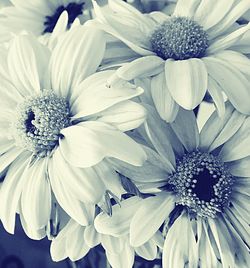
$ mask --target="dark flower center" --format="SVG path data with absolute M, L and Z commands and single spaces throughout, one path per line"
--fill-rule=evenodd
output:
M 63 11 L 67 11 L 69 17 L 68 22 L 68 27 L 70 27 L 70 26 L 77 17 L 82 14 L 83 10 L 84 2 L 80 3 L 76 3 L 72 2 L 65 6 L 62 5 L 57 8 L 53 15 L 45 17 L 44 26 L 44 32 L 42 33 L 52 33 L 55 26 L 60 16 L 63 12 Z
M 60 134 L 60 130 L 70 125 L 70 113 L 68 104 L 64 98 L 56 96 L 54 92 L 49 90 L 44 90 L 40 95 L 29 98 L 19 105 L 17 112 L 16 122 L 13 125 L 14 135 L 17 145 L 22 147 L 32 152 L 39 157 L 43 157 L 49 154 L 54 149 L 58 142 Z
M 157 55 L 165 60 L 171 58 L 177 60 L 183 60 L 191 58 L 200 58 L 204 56 L 205 52 L 208 47 L 208 36 L 201 26 L 194 21 L 188 18 L 184 17 L 174 17 L 167 20 L 154 31 L 150 38 L 152 49 Z
M 177 161 L 176 172 L 170 176 L 168 182 L 171 188 L 177 195 L 178 199 L 177 204 L 182 205 L 187 207 L 189 211 L 195 212 L 197 215 L 207 217 L 215 217 L 216 213 L 221 211 L 228 203 L 232 188 L 234 178 L 228 171 L 223 162 L 219 161 L 218 157 L 212 155 L 212 154 L 196 151 L 185 155 L 184 154 L 183 158 Z

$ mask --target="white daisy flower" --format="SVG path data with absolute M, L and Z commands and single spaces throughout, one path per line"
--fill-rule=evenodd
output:
M 24 30 L 34 34 L 34 35 L 38 36 L 42 35 L 48 39 L 48 38 L 55 28 L 57 28 L 57 31 L 62 28 L 65 30 L 70 28 L 70 27 L 77 19 L 83 22 L 92 17 L 91 8 L 91 0 L 40 0 L 36 1 L 28 0 L 24 1 L 20 0 L 11 0 L 12 5 L 1 9 L 0 14 L 5 17 L 1 19 L 1 24 L 6 26 L 10 32 L 18 33 Z
M 98 208 L 96 211 L 96 215 L 92 215 L 92 223 L 87 226 L 82 226 L 72 220 L 69 221 L 56 238 L 52 240 L 51 249 L 51 256 L 54 261 L 60 261 L 68 257 L 73 261 L 76 261 L 82 258 L 88 253 L 90 249 L 100 244 L 105 250 L 108 261 L 113 268 L 126 268 L 133 267 L 135 255 L 140 256 L 148 260 L 156 259 L 158 246 L 163 246 L 163 237 L 159 232 L 142 245 L 138 247 L 132 247 L 129 242 L 129 227 L 132 216 L 138 207 L 141 199 L 137 197 L 133 197 L 121 202 L 120 205 L 117 204 L 113 206 L 113 216 L 111 217 L 104 213 L 99 213 Z M 122 212 L 124 208 L 130 209 L 130 213 L 124 214 Z M 113 230 L 117 230 L 119 227 L 119 232 L 114 233 Z
M 211 115 L 199 134 L 194 113 L 180 109 L 175 121 L 171 124 L 164 123 L 153 109 L 149 107 L 149 114 L 147 124 L 148 137 L 144 136 L 151 148 L 147 148 L 148 159 L 142 167 L 136 168 L 121 162 L 115 164 L 118 171 L 128 177 L 139 186 L 144 185 L 144 191 L 149 192 L 148 188 L 159 188 L 157 193 L 153 196 L 142 200 L 140 206 L 136 211 L 130 225 L 130 241 L 132 246 L 139 246 L 146 242 L 160 229 L 166 236 L 164 245 L 162 262 L 164 268 L 187 267 L 248 267 L 250 260 L 249 252 L 250 240 L 249 218 L 250 174 L 249 166 L 250 156 L 250 141 L 249 134 L 250 119 L 237 111 L 227 102 L 225 115 L 219 119 L 216 111 Z
M 118 84 L 109 88 L 105 86 L 105 81 L 115 71 L 107 71 L 94 74 L 101 62 L 105 48 L 104 36 L 101 32 L 79 26 L 67 33 L 52 52 L 29 35 L 19 35 L 13 41 L 9 49 L 7 59 L 2 58 L 0 72 L 1 79 L 0 154 L 0 171 L 1 177 L 5 177 L 1 190 L 1 218 L 6 231 L 14 233 L 15 215 L 18 209 L 24 222 L 33 230 L 43 230 L 47 223 L 51 208 L 51 187 L 60 205 L 71 217 L 81 224 L 87 224 L 88 220 L 85 215 L 90 208 L 82 202 L 99 202 L 106 189 L 104 179 L 112 186 L 116 187 L 116 177 L 102 160 L 108 157 L 118 158 L 133 165 L 142 165 L 146 157 L 141 147 L 123 132 L 137 127 L 144 121 L 145 111 L 143 107 L 129 99 L 141 94 L 143 90 L 130 84 Z
M 236 20 L 250 8 L 250 1 L 240 0 L 223 0 L 219 1 L 195 0 L 179 0 L 171 17 L 161 12 L 153 12 L 149 14 L 143 14 L 134 8 L 120 0 L 109 0 L 109 6 L 99 7 L 97 2 L 93 1 L 97 19 L 86 24 L 98 27 L 118 38 L 138 54 L 138 58 L 118 69 L 116 76 L 128 81 L 138 77 L 153 77 L 151 85 L 152 95 L 156 108 L 162 119 L 172 122 L 178 111 L 179 105 L 184 108 L 190 110 L 200 104 L 207 90 L 214 101 L 220 115 L 222 116 L 225 110 L 222 92 L 223 90 L 235 108 L 244 114 L 250 114 L 250 107 L 245 100 L 250 98 L 249 79 L 250 60 L 237 51 L 231 49 L 249 28 L 249 24 L 242 26 L 235 24 Z M 164 109 L 168 109 L 167 115 Z

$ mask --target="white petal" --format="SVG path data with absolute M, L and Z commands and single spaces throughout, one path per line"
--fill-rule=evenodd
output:
M 229 164 L 229 168 L 230 172 L 233 176 L 242 177 L 250 177 L 250 168 L 249 170 L 250 162 L 250 156 L 249 156 L 247 157 L 246 157 L 237 161 L 233 161 L 233 162 Z
M 120 199 L 122 194 L 124 193 L 124 190 L 122 186 L 121 185 L 120 178 L 116 171 L 114 169 L 109 163 L 109 162 L 105 160 L 94 166 L 94 169 L 95 171 L 103 182 L 105 186 L 105 188 L 109 190 Z
M 217 112 L 214 112 L 207 121 L 203 127 L 200 134 L 200 148 L 210 151 L 214 149 L 218 146 L 227 141 L 231 137 L 235 134 L 243 122 L 245 117 L 233 108 L 233 106 L 227 101 L 225 108 L 225 113 L 223 117 L 218 116 Z
M 63 11 L 60 16 L 49 38 L 49 42 L 48 45 L 51 50 L 56 46 L 58 39 L 60 36 L 62 34 L 66 32 L 68 24 L 68 15 L 67 11 Z
M 1 96 L 0 105 L 1 103 L 1 109 L 4 108 L 8 109 L 16 107 L 17 103 L 19 103 L 23 101 L 22 95 L 21 95 L 19 91 L 21 89 L 16 89 L 12 83 L 8 80 L 0 76 L 1 78 L 0 92 Z
M 104 31 L 112 35 L 123 42 L 134 51 L 139 54 L 144 56 L 153 54 L 153 52 L 151 52 L 149 48 L 149 44 L 147 38 L 145 38 L 145 34 L 144 33 L 140 33 L 139 38 L 134 35 L 135 30 L 134 32 L 130 30 L 129 34 L 133 33 L 129 36 L 127 31 L 124 36 L 121 32 L 117 32 L 111 25 L 109 25 L 102 23 L 97 20 L 90 20 L 85 23 L 86 26 L 92 28 L 90 29 L 96 28 Z M 136 41 L 132 39 L 134 39 L 135 36 Z
M 165 70 L 166 80 L 171 94 L 175 101 L 181 106 L 186 109 L 190 110 L 194 108 L 201 103 L 205 95 L 207 88 L 207 71 L 205 65 L 201 59 L 192 59 L 176 61 L 172 60 L 167 60 L 165 64 Z
M 23 189 L 21 198 L 21 202 L 22 214 L 26 223 L 33 229 L 40 229 L 46 226 L 49 220 L 51 209 L 51 191 L 50 186 L 47 175 L 47 158 L 40 160 L 36 161 L 31 167 L 27 169 L 25 181 L 25 185 L 26 185 Z
M 65 185 L 61 183 L 61 172 L 62 171 L 57 168 L 57 162 L 54 161 L 54 157 L 49 162 L 48 169 L 51 186 L 58 202 L 68 215 L 74 219 L 77 222 L 82 225 L 87 225 L 92 222 L 93 218 L 94 209 L 94 205 L 88 205 L 81 202 L 72 195 L 65 186 Z
M 35 240 L 39 240 L 43 239 L 46 235 L 46 229 L 45 227 L 39 228 L 41 229 L 36 229 L 32 228 L 30 224 L 26 222 L 24 218 L 23 219 L 23 214 L 21 208 L 20 209 L 19 213 L 20 215 L 20 219 L 22 227 L 26 235 L 31 239 Z
M 12 162 L 23 152 L 23 149 L 19 149 L 21 148 L 11 146 L 11 148 L 7 151 L 4 154 L 0 155 L 0 161 L 1 159 L 0 166 L 0 173 L 7 171 L 7 169 Z
M 16 117 L 15 108 L 6 103 L 7 104 L 1 104 L 1 101 L 0 103 L 0 107 L 1 105 L 3 106 L 7 105 L 10 107 L 1 109 L 0 116 L 0 139 L 3 139 L 12 140 L 12 145 L 14 146 L 10 146 L 10 150 L 11 148 L 11 147 L 15 146 L 13 138 L 13 132 L 11 128 L 11 124 L 16 120 L 14 118 Z M 4 145 L 2 146 L 6 148 L 8 147 L 7 144 L 9 144 L 9 142 L 8 140 L 6 145 Z M 19 150 L 18 148 L 17 150 Z
M 21 95 L 30 95 L 35 93 L 39 93 L 40 89 L 43 87 L 44 83 L 43 79 L 47 70 L 50 53 L 48 49 L 40 44 L 36 39 L 31 36 L 25 35 L 20 35 L 14 38 L 12 45 L 11 43 L 10 50 L 8 56 L 8 63 L 11 80 Z
M 101 239 L 101 235 L 96 231 L 94 225 L 88 225 L 90 226 L 86 226 L 84 233 L 84 240 L 87 245 L 91 248 L 95 247 L 96 246 L 100 243 Z
M 130 228 L 130 242 L 132 246 L 136 247 L 140 246 L 146 242 L 155 234 L 162 224 L 168 217 L 170 213 L 174 207 L 174 197 L 173 197 L 167 193 L 160 193 L 155 196 L 145 199 L 141 202 L 140 206 L 132 220 Z
M 74 89 L 69 97 L 70 107 L 71 107 L 78 97 L 82 94 L 85 89 L 89 89 L 90 87 L 93 91 L 97 87 L 101 87 L 102 85 L 106 85 L 109 78 L 110 77 L 114 75 L 115 71 L 116 70 L 104 70 L 106 71 L 101 71 L 93 74 L 89 76 L 85 79 L 77 86 Z
M 66 241 L 59 241 L 59 243 L 57 239 L 56 239 L 52 241 L 50 248 L 50 254 L 53 261 L 56 262 L 61 261 L 67 258 L 66 245 Z
M 60 175 L 60 182 L 63 186 L 70 194 L 74 196 L 74 198 L 82 202 L 86 203 L 90 203 L 97 204 L 101 199 L 103 195 L 105 190 L 105 186 L 101 179 L 100 179 L 98 175 L 93 168 L 80 168 L 74 167 L 68 164 L 59 151 L 57 149 L 53 155 L 53 160 L 56 164 L 56 166 Z M 57 187 L 54 191 L 58 191 Z
M 162 250 L 163 248 L 165 239 L 164 236 L 161 232 L 162 231 L 157 231 L 159 232 L 154 233 L 156 234 L 150 239 L 153 240 L 156 245 Z
M 138 78 L 134 80 L 135 85 L 141 88 L 143 88 L 144 91 L 142 95 L 139 96 L 140 99 L 142 103 L 145 103 L 153 106 L 153 102 L 151 94 L 151 78 L 149 77 L 147 78 Z
M 235 249 L 234 247 L 236 243 L 233 242 L 231 234 L 228 232 L 227 228 L 223 222 L 223 221 L 218 218 L 219 219 L 212 220 L 214 219 L 208 219 L 209 226 L 211 230 L 211 232 L 215 240 L 217 247 L 219 251 L 222 264 L 225 267 L 235 267 L 235 260 L 234 255 L 236 251 L 236 247 Z
M 124 251 L 118 254 L 113 254 L 109 252 L 106 252 L 106 255 L 108 260 L 110 264 L 113 268 L 132 268 L 132 267 L 134 263 L 134 251 L 130 245 L 128 244 L 130 243 L 126 243 L 124 247 Z
M 118 160 L 114 159 L 109 160 L 110 163 L 115 167 L 118 172 L 131 179 L 137 182 L 145 182 L 145 183 L 161 181 L 166 181 L 167 175 L 173 171 L 174 171 L 172 166 L 170 164 L 169 168 L 162 160 L 160 156 L 155 152 L 151 149 L 145 146 L 143 148 L 147 155 L 147 159 L 143 165 L 143 166 L 139 167 L 135 167 Z
M 66 160 L 74 166 L 79 167 L 90 167 L 100 162 L 106 157 L 114 157 L 133 165 L 140 166 L 146 159 L 146 155 L 140 145 L 135 142 L 125 134 L 114 128 L 106 124 L 99 122 L 89 121 L 62 130 L 61 132 L 65 138 L 59 141 L 59 148 Z
M 88 29 L 88 28 L 79 26 L 74 28 L 65 35 L 65 37 L 60 40 L 57 45 L 53 52 L 51 59 L 49 68 L 51 76 L 51 88 L 52 88 L 63 97 L 67 97 L 73 90 L 74 92 L 74 87 L 84 80 L 85 78 L 94 73 L 101 62 L 104 54 L 105 44 L 104 34 L 100 31 L 95 29 Z
M 124 101 L 121 103 L 117 104 L 98 114 L 98 118 L 97 121 L 103 122 L 109 124 L 110 124 L 115 127 L 122 131 L 127 131 L 132 130 L 138 127 L 145 121 L 146 115 L 146 111 L 143 107 L 143 106 L 139 104 L 132 101 Z
M 0 157 L 8 151 L 10 151 L 10 149 L 14 147 L 14 141 L 12 140 L 10 140 L 4 137 L 3 139 L 1 136 L 0 143 Z
M 127 242 L 127 236 L 118 237 L 116 237 L 109 235 L 101 235 L 101 241 L 102 245 L 106 252 L 106 253 L 108 252 L 112 254 L 117 254 L 121 253 L 124 249 L 124 247 Z M 123 238 L 125 237 L 125 239 Z
M 248 76 L 250 76 L 250 61 L 248 57 L 242 54 L 235 51 L 230 50 L 226 50 L 215 54 L 214 57 L 218 58 L 227 62 L 228 62 L 237 69 L 244 74 L 245 74 Z
M 244 122 L 237 132 L 236 132 L 234 136 L 227 141 L 222 148 L 220 154 L 221 159 L 226 162 L 240 159 L 246 157 L 250 155 L 250 119 L 248 116 Z
M 113 6 L 110 1 L 110 6 L 104 6 L 102 7 L 98 6 L 97 2 L 93 2 L 95 13 L 97 17 L 102 23 L 97 26 L 94 20 L 87 23 L 88 27 L 90 25 L 97 27 L 102 27 L 101 29 L 113 35 L 122 41 L 134 50 L 134 51 L 143 55 L 147 54 L 148 50 L 150 46 L 148 36 L 152 30 L 151 20 L 139 12 L 133 7 L 126 3 L 120 3 Z M 109 8 L 113 7 L 115 6 L 117 7 L 113 10 Z M 121 7 L 123 4 L 122 11 L 121 13 Z M 111 1 L 114 3 L 116 1 Z M 117 9 L 118 4 L 119 8 Z
M 233 207 L 232 205 L 231 209 L 237 216 L 239 214 L 243 221 L 245 221 L 249 226 L 250 219 L 249 208 L 248 203 L 249 197 L 243 194 L 238 193 L 234 194 L 234 192 L 232 197 L 232 201 Z
M 231 221 L 231 217 L 228 221 L 226 217 L 224 217 L 225 225 L 227 226 L 228 230 L 229 233 L 232 238 L 233 242 L 231 245 L 231 249 L 233 246 L 235 250 L 236 253 L 237 251 L 236 266 L 241 267 L 247 267 L 250 259 L 249 254 L 249 250 L 248 250 L 250 243 L 250 237 L 249 232 L 250 228 L 248 228 L 242 234 L 242 227 L 240 230 L 234 226 L 233 225 Z M 248 248 L 247 248 L 245 244 L 249 245 L 248 246 Z M 239 226 L 240 225 L 236 226 L 239 227 Z M 244 236 L 241 235 L 244 234 Z M 248 229 L 248 234 L 247 232 Z
M 243 35 L 249 30 L 250 30 L 250 22 L 249 24 L 238 29 L 231 33 L 217 39 L 207 48 L 206 52 L 209 56 L 209 54 L 213 54 L 219 51 L 224 50 L 235 44 L 236 44 L 237 41 L 240 40 Z
M 205 241 L 198 244 L 200 245 L 199 253 L 201 261 L 201 267 L 206 267 L 206 264 L 208 268 L 218 267 L 219 263 L 216 254 L 218 255 L 217 251 L 215 254 L 215 250 L 216 252 L 217 250 L 214 244 L 214 241 L 211 240 L 211 235 L 209 234 L 207 229 L 208 229 L 207 225 L 209 225 L 205 222 L 202 222 L 202 229 L 203 229 L 201 234 L 200 241 Z
M 236 211 L 236 213 L 230 209 L 228 209 L 224 212 L 226 213 L 228 217 L 230 222 L 239 235 L 241 236 L 242 240 L 246 241 L 247 244 L 250 245 L 250 228 L 249 226 L 242 218 Z
M 16 159 L 10 167 L 6 176 L 2 184 L 0 194 L 1 192 L 1 201 L 2 203 L 0 211 L 1 211 L 1 220 L 5 229 L 10 233 L 14 234 L 15 220 L 15 216 L 19 200 L 23 187 L 25 171 L 27 168 L 30 161 L 30 157 L 31 157 L 30 153 L 25 152 Z
M 160 24 L 164 23 L 168 18 L 169 20 L 169 17 L 165 11 L 167 9 L 164 9 L 164 12 L 158 11 L 154 11 L 149 13 L 149 15 L 155 22 L 157 27 Z M 167 4 L 170 6 L 171 6 L 171 3 Z
M 180 108 L 176 118 L 172 124 L 171 122 L 171 126 L 174 131 L 176 135 L 182 143 L 186 150 L 189 152 L 196 150 L 199 145 L 199 133 L 196 118 L 193 112 L 194 111 L 188 111 Z
M 115 39 L 111 39 L 113 40 L 109 40 L 105 41 L 107 42 L 105 53 L 100 68 L 99 66 L 99 70 L 106 70 L 114 67 L 118 67 L 122 66 L 125 62 L 131 61 L 137 58 L 138 58 L 138 54 L 136 53 L 132 50 L 126 45 L 119 40 Z M 108 36 L 108 38 L 112 38 L 112 36 Z
M 154 102 L 156 108 L 158 112 L 162 119 L 167 121 L 168 122 L 172 122 L 175 118 L 177 114 L 179 107 L 174 100 L 171 95 L 169 91 L 169 89 L 167 85 L 165 76 L 164 72 L 161 72 L 161 73 L 157 75 L 152 78 L 151 87 L 152 98 Z
M 95 219 L 95 226 L 96 230 L 100 233 L 107 234 L 117 237 L 124 235 L 129 233 L 129 228 L 131 220 L 135 212 L 137 211 L 140 204 L 141 199 L 137 197 L 132 197 L 121 202 L 121 207 L 118 205 L 114 205 L 112 209 L 113 213 L 111 217 L 106 214 L 102 213 L 98 215 Z
M 221 0 L 219 1 L 215 0 L 212 0 L 208 1 L 201 1 L 201 3 L 195 12 L 194 19 L 196 21 L 206 30 L 212 27 L 218 23 L 230 10 L 232 6 L 235 1 L 233 0 Z
M 53 239 L 51 244 L 50 251 L 51 256 L 54 262 L 55 261 L 60 261 L 68 257 L 68 253 L 66 247 L 66 245 L 67 237 L 71 237 L 74 232 L 78 227 L 78 225 L 75 221 L 71 219 L 67 224 L 59 233 L 56 238 Z M 82 226 L 83 232 L 85 227 Z
M 237 43 L 232 47 L 231 48 L 232 50 L 236 50 L 237 51 L 245 54 L 249 54 L 250 52 L 249 41 L 250 43 L 250 31 L 247 31 Z
M 174 16 L 179 16 L 192 18 L 195 13 L 196 10 L 201 1 L 202 0 L 188 0 L 190 1 L 184 0 L 179 0 L 176 5 L 173 15 Z
M 146 56 L 135 60 L 130 63 L 126 63 L 121 67 L 117 70 L 117 75 L 121 78 L 125 80 L 129 81 L 136 78 L 152 76 L 157 74 L 164 70 L 164 60 L 157 56 Z
M 212 98 L 216 107 L 219 117 L 223 117 L 225 112 L 225 106 L 224 99 L 221 88 L 220 87 L 216 81 L 210 76 L 208 76 L 208 92 Z
M 192 228 L 191 223 L 189 220 L 188 216 L 184 214 L 178 217 L 168 232 L 164 244 L 162 261 L 163 263 L 163 268 L 172 267 L 184 267 L 187 262 L 190 267 L 198 267 L 198 248 Z
M 71 235 L 67 237 L 66 244 L 66 248 L 67 254 L 71 261 L 76 261 L 81 259 L 88 253 L 90 249 L 87 244 L 83 242 L 84 232 L 84 228 L 81 227 L 83 226 L 78 225 L 77 227 Z
M 232 115 L 230 119 L 226 122 L 226 124 L 212 143 L 209 148 L 210 151 L 212 151 L 219 147 L 221 145 L 225 143 L 236 133 L 241 126 L 244 121 L 245 117 L 245 116 L 235 111 Z
M 147 260 L 154 260 L 156 258 L 157 254 L 157 247 L 153 240 L 152 239 L 147 242 L 139 247 L 137 247 L 135 248 L 135 252 L 140 256 Z
M 93 75 L 93 80 L 95 76 L 96 78 L 95 84 L 92 84 L 90 87 L 84 88 L 80 85 L 81 89 L 82 89 L 78 96 L 71 106 L 71 112 L 73 115 L 73 119 L 87 116 L 98 113 L 104 110 L 113 106 L 114 105 L 137 96 L 143 93 L 143 89 L 139 88 L 136 88 L 130 84 L 121 87 L 115 86 L 107 86 L 107 81 L 109 77 L 110 72 L 108 71 L 99 73 Z
M 244 0 L 240 1 L 234 1 L 234 5 L 232 9 L 226 15 L 223 19 L 208 31 L 209 35 L 213 36 L 217 36 L 226 32 L 240 17 L 241 16 L 250 8 L 250 2 L 247 0 Z
M 250 106 L 242 100 L 250 98 L 249 82 L 245 76 L 237 69 L 228 62 L 214 57 L 202 58 L 205 63 L 209 74 L 218 84 L 221 88 L 226 94 L 228 98 L 235 108 L 239 111 L 246 114 L 250 114 Z M 227 79 L 224 78 L 227 77 Z
M 122 2 L 118 0 L 108 0 L 109 6 L 114 13 L 115 14 L 119 13 L 118 14 L 126 17 L 122 17 L 118 16 L 123 20 L 126 18 L 128 18 L 128 22 L 126 21 L 128 24 L 135 28 L 139 23 L 139 22 L 143 25 L 139 25 L 142 30 L 147 30 L 145 29 L 150 28 L 150 20 L 148 20 L 148 18 L 137 9 L 134 7 L 125 2 Z M 132 19 L 133 17 L 133 21 Z
M 138 21 L 140 19 L 142 19 L 143 15 L 141 12 L 132 6 L 127 4 L 126 2 L 122 2 L 118 0 L 110 0 L 108 1 L 109 5 L 114 12 L 117 12 L 121 14 L 125 14 L 130 15 L 136 17 L 137 17 Z
M 147 110 L 147 124 L 145 125 L 146 131 L 146 133 L 154 147 L 160 155 L 164 162 L 168 163 L 167 165 L 168 167 L 170 162 L 171 163 L 173 168 L 175 165 L 175 153 L 176 153 L 181 155 L 183 151 L 183 147 L 181 143 L 172 129 L 169 124 L 167 124 L 163 121 L 161 119 L 153 107 L 152 107 L 148 105 L 146 106 Z

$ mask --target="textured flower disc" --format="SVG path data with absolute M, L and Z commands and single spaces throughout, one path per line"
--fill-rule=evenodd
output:
M 17 145 L 22 147 L 32 152 L 40 157 L 46 156 L 58 143 L 60 130 L 70 125 L 69 108 L 68 104 L 64 98 L 56 96 L 54 92 L 49 90 L 45 90 L 39 95 L 34 97 L 30 97 L 18 106 L 17 113 L 16 122 L 14 122 L 12 126 L 14 135 Z
M 44 33 L 52 33 L 55 26 L 60 16 L 63 12 L 63 11 L 67 11 L 69 17 L 68 22 L 68 28 L 78 16 L 82 14 L 83 10 L 84 2 L 80 3 L 76 3 L 72 2 L 65 6 L 62 5 L 57 8 L 53 15 L 49 16 L 46 16 L 45 20 L 44 25 L 45 26 Z
M 153 32 L 150 39 L 153 51 L 160 57 L 165 60 L 171 58 L 178 60 L 183 60 L 191 58 L 199 58 L 204 56 L 205 52 L 208 47 L 208 38 L 207 34 L 200 25 L 196 23 L 196 22 L 185 17 L 173 17 L 165 22 Z
M 177 204 L 186 206 L 191 211 L 197 213 L 197 215 L 205 217 L 215 217 L 216 213 L 222 211 L 223 207 L 228 205 L 229 199 L 232 189 L 234 178 L 228 171 L 224 164 L 216 157 L 208 153 L 204 153 L 197 151 L 184 155 L 181 159 L 177 161 L 176 171 L 169 179 L 169 184 L 171 185 L 172 189 L 177 195 L 178 199 Z

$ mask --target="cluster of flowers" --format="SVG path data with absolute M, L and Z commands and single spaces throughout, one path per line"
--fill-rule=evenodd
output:
M 51 241 L 51 255 L 53 260 L 58 261 L 69 257 L 73 261 L 83 258 L 91 249 L 100 244 L 104 248 L 108 261 L 113 268 L 132 268 L 136 256 L 149 260 L 160 259 L 164 268 L 199 267 L 203 268 L 232 267 L 247 268 L 250 264 L 249 202 L 250 190 L 250 100 L 250 25 L 248 21 L 249 0 L 181 0 L 175 2 L 159 1 L 163 11 L 153 11 L 149 8 L 157 3 L 153 1 L 134 1 L 134 6 L 121 0 L 98 1 L 70 0 L 10 0 L 0 11 L 0 177 L 0 218 L 5 230 L 14 234 L 16 213 L 20 215 L 22 226 L 27 236 L 33 239 L 41 239 L 47 236 Z M 204 98 L 211 100 L 215 107 L 214 111 L 202 128 L 198 128 L 196 112 Z

